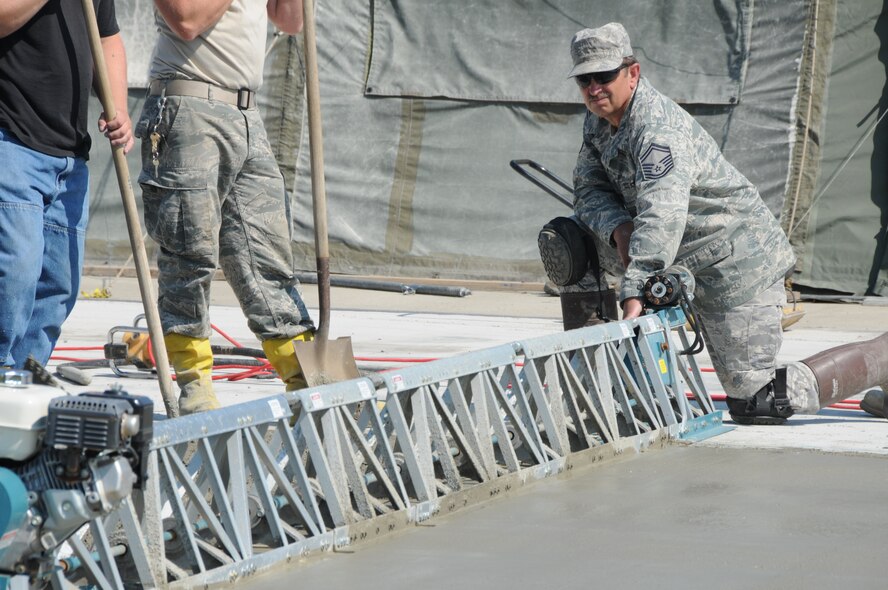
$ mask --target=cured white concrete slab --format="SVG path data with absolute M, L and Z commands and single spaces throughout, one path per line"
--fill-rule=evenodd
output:
M 373 369 L 403 364 L 406 360 L 447 357 L 561 330 L 559 300 L 537 291 L 475 291 L 467 297 L 443 297 L 352 289 L 334 288 L 331 295 L 334 308 L 331 320 L 331 337 L 349 336 L 362 366 Z M 857 410 L 829 410 L 817 416 L 794 416 L 785 427 L 742 427 L 700 444 L 720 447 L 813 449 L 828 452 L 888 455 L 888 421 L 877 419 Z M 888 306 L 805 302 L 803 319 L 785 332 L 780 360 L 800 360 L 830 347 L 871 338 L 888 329 Z M 142 311 L 136 280 L 125 277 L 113 280 L 86 277 L 83 290 L 88 293 L 106 286 L 112 298 L 80 300 L 63 329 L 59 347 L 105 344 L 109 329 L 115 326 L 131 326 Z M 250 332 L 227 284 L 217 280 L 213 285 L 212 322 L 243 346 L 259 348 L 259 343 Z M 216 381 L 216 389 L 222 403 L 228 405 L 280 392 L 283 386 L 276 380 L 248 379 L 234 382 Z M 94 370 L 94 382 L 89 387 L 67 386 L 69 391 L 95 390 L 119 381 L 127 391 L 153 397 L 158 413 L 164 412 L 157 381 L 116 378 L 110 371 Z M 314 285 L 304 285 L 303 294 L 312 314 L 316 316 L 317 294 Z M 704 373 L 705 384 L 713 394 L 723 391 L 713 373 Z M 101 352 L 57 351 L 57 355 L 101 358 Z M 705 351 L 697 357 L 701 368 L 712 367 Z M 226 345 L 227 341 L 217 334 L 212 341 Z
M 888 541 L 888 510 L 884 507 L 888 478 L 888 421 L 873 418 L 860 411 L 827 410 L 816 416 L 796 416 L 782 427 L 743 427 L 694 445 L 652 450 L 630 460 L 572 472 L 570 477 L 541 480 L 509 496 L 339 554 L 319 556 L 238 584 L 256 590 L 293 586 L 398 590 L 421 588 L 682 588 L 885 588 L 882 554 Z M 375 359 L 378 366 L 402 363 L 407 358 L 445 357 L 561 330 L 559 300 L 534 292 L 476 292 L 467 297 L 453 298 L 333 289 L 332 337 L 351 336 L 356 356 Z M 871 338 L 888 329 L 888 306 L 804 303 L 808 315 L 786 332 L 781 360 L 797 360 L 833 346 Z M 81 300 L 64 327 L 60 347 L 103 345 L 112 326 L 129 326 L 141 311 L 135 281 L 122 279 L 111 284 L 112 299 Z M 244 346 L 259 347 L 224 283 L 214 284 L 213 322 Z M 280 392 L 283 386 L 276 380 L 217 381 L 218 395 L 226 405 Z M 69 391 L 97 390 L 119 381 L 127 391 L 151 396 L 163 412 L 157 381 L 116 377 L 107 370 L 95 370 L 91 387 L 68 386 Z M 314 314 L 317 302 L 313 286 L 305 289 L 305 300 Z M 101 352 L 58 351 L 58 355 L 98 358 Z M 715 394 L 722 390 L 712 372 L 705 375 L 706 386 Z M 84 290 L 107 285 L 109 280 L 93 279 Z M 711 366 L 705 352 L 697 358 L 703 368 Z

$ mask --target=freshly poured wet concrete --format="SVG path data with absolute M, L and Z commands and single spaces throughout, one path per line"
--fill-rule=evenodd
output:
M 568 475 L 536 482 L 509 496 L 500 498 L 342 552 L 321 554 L 240 582 L 242 589 L 265 590 L 291 587 L 369 590 L 464 589 L 683 588 L 886 589 L 885 551 L 888 546 L 888 458 L 785 450 L 734 449 L 676 445 L 650 450 L 628 460 L 574 470 Z

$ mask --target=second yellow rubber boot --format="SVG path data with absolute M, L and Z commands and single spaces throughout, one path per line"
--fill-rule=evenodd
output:
M 308 386 L 295 353 L 293 341 L 312 341 L 313 333 L 308 331 L 289 339 L 270 339 L 262 342 L 262 346 L 268 360 L 272 365 L 286 386 L 286 391 L 294 391 Z
M 170 362 L 175 370 L 177 384 L 180 390 L 179 406 L 180 414 L 186 415 L 216 409 L 221 406 L 213 390 L 212 377 L 213 359 L 211 347 L 209 340 L 177 334 L 167 334 L 164 338 Z

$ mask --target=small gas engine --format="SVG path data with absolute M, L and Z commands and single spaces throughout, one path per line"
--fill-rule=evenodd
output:
M 30 371 L 0 370 L 0 589 L 14 576 L 27 575 L 33 583 L 42 577 L 52 565 L 53 551 L 86 523 L 98 516 L 109 514 L 135 489 L 142 488 L 146 479 L 147 455 L 153 429 L 153 402 L 147 397 L 129 395 L 119 389 L 66 396 L 62 390 L 44 385 L 33 384 Z

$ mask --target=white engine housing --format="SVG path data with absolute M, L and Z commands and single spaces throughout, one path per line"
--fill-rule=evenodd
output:
M 28 379 L 20 379 L 22 371 L 0 371 L 0 458 L 18 461 L 23 461 L 33 456 L 40 450 L 45 429 L 48 409 L 50 401 L 65 394 L 62 390 L 50 386 L 30 384 Z

